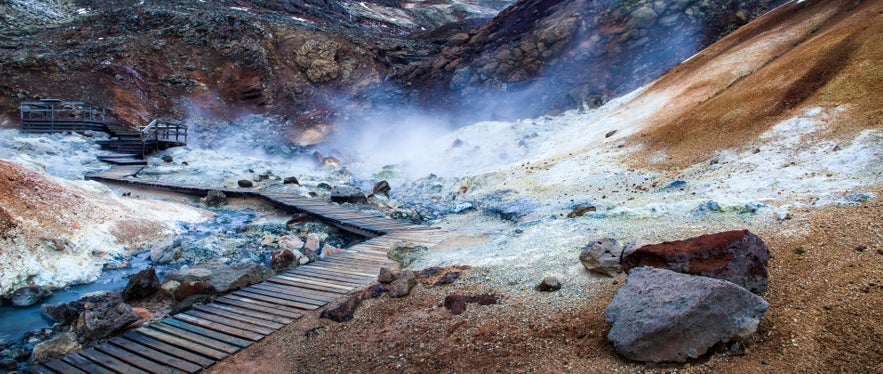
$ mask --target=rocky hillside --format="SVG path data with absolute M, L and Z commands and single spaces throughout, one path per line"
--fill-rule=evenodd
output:
M 435 54 L 440 46 L 432 41 L 492 16 L 509 3 L 505 1 L 454 1 L 401 3 L 397 1 L 350 2 L 319 0 L 283 1 L 94 1 L 72 1 L 14 2 L 0 5 L 0 13 L 8 14 L 0 38 L 0 70 L 6 78 L 0 85 L 0 102 L 7 125 L 14 125 L 18 101 L 46 97 L 85 100 L 109 106 L 124 123 L 142 125 L 157 117 L 183 120 L 188 110 L 228 120 L 244 113 L 269 113 L 286 115 L 303 125 L 325 122 L 337 97 L 351 95 L 366 85 L 381 82 L 395 65 Z M 440 32 L 413 39 L 409 36 L 432 30 Z
M 596 106 L 646 83 L 733 30 L 784 2 L 780 0 L 715 1 L 605 1 L 591 0 L 569 1 L 526 0 L 518 2 L 478 29 L 454 35 L 440 55 L 430 60 L 412 64 L 398 76 L 403 83 L 421 94 L 425 104 L 464 107 L 472 113 L 482 113 L 482 118 L 533 116 L 555 109 L 560 110 L 575 108 L 585 103 Z M 435 101 L 444 97 L 444 105 Z
M 333 1 L 327 0 L 174 2 L 138 1 L 49 0 L 36 2 L 14 2 L 0 5 L 4 30 L 0 35 L 0 71 L 9 78 L 0 83 L 0 123 L 14 127 L 18 101 L 46 97 L 86 100 L 109 106 L 124 124 L 142 125 L 157 117 L 180 120 L 200 116 L 228 120 L 249 113 L 281 115 L 291 126 L 291 139 L 305 144 L 317 140 L 300 136 L 308 127 L 326 133 L 338 114 L 383 103 L 416 102 L 425 107 L 467 109 L 470 115 L 511 117 L 603 103 L 655 78 L 675 64 L 782 1 L 778 0 L 645 2 L 563 1 L 526 0 L 515 2 L 502 0 L 442 1 Z

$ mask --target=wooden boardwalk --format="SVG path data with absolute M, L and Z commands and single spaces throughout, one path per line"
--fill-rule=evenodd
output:
M 216 189 L 139 180 L 127 178 L 141 170 L 141 166 L 117 166 L 105 172 L 91 175 L 89 179 L 126 184 L 203 196 L 210 190 L 220 190 L 229 196 L 261 198 L 283 210 L 305 213 L 346 230 L 374 237 L 340 253 L 277 275 L 265 281 L 217 298 L 212 303 L 199 306 L 146 327 L 140 328 L 78 353 L 31 368 L 34 373 L 146 373 L 197 372 L 235 353 L 301 317 L 303 312 L 317 309 L 373 282 L 381 267 L 394 264 L 387 257 L 387 249 L 401 240 L 431 247 L 445 240 L 445 233 L 435 228 L 398 222 L 381 216 L 363 214 L 332 204 L 288 194 L 232 189 Z

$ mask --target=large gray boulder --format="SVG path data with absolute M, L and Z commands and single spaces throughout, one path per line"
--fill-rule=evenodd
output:
M 212 272 L 212 276 L 207 282 L 214 287 L 220 293 L 224 293 L 244 288 L 253 284 L 260 283 L 274 275 L 273 271 L 263 265 L 248 263 L 239 263 L 241 264 L 223 265 L 214 264 L 208 267 Z
M 617 352 L 631 360 L 647 362 L 681 362 L 700 356 L 716 343 L 728 341 L 736 337 L 745 337 L 755 332 L 760 320 L 768 310 L 769 304 L 760 297 L 731 282 L 704 277 L 681 274 L 668 270 L 649 267 L 633 268 L 624 286 L 620 288 L 605 311 L 607 323 L 612 325 L 608 338 L 613 344 Z

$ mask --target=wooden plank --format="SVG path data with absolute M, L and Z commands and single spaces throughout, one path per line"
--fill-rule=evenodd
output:
M 148 374 L 148 372 L 125 363 L 111 356 L 92 349 L 88 349 L 78 353 L 82 356 L 108 369 L 121 373 L 144 374 Z
M 161 330 L 154 325 L 149 328 L 143 328 L 136 330 L 138 332 L 153 339 L 208 357 L 214 360 L 219 360 L 225 357 L 230 353 L 238 351 L 237 347 L 232 346 L 232 352 L 221 348 L 213 347 L 214 343 L 210 342 L 206 344 L 202 343 L 203 341 L 210 340 L 201 336 L 183 331 L 179 334 L 175 334 L 165 329 Z
M 36 365 L 32 365 L 28 368 L 28 372 L 36 374 L 55 374 L 55 371 L 45 366 L 38 364 L 34 364 Z M 83 372 L 71 366 L 74 369 L 81 373 Z
M 276 329 L 278 329 L 294 321 L 295 320 L 289 318 L 241 307 L 219 303 L 212 303 L 212 304 L 200 306 L 202 308 L 207 308 L 220 310 L 268 322 L 274 323 Z
M 306 310 L 314 310 L 318 308 L 317 306 L 310 304 L 283 299 L 278 298 L 257 293 L 241 290 L 234 293 L 236 295 L 258 300 L 267 302 L 296 308 Z
M 308 274 L 313 274 L 325 276 L 333 276 L 337 278 L 343 279 L 347 279 L 351 281 L 363 283 L 368 282 L 377 277 L 370 275 L 359 275 L 349 274 L 331 271 L 325 269 L 308 266 L 304 266 L 295 269 L 291 272 L 299 274 L 301 273 Z
M 226 339 L 240 339 L 235 337 L 204 329 L 196 331 L 191 331 L 198 326 L 189 325 L 176 320 L 166 319 L 160 323 L 156 323 L 149 326 L 150 328 L 178 336 L 226 353 L 234 353 L 243 347 Z M 241 345 L 242 343 L 237 341 Z
M 54 360 L 44 364 L 47 368 L 55 372 L 67 374 L 87 374 L 87 372 L 80 369 L 62 360 Z
M 123 335 L 123 338 L 138 343 L 142 345 L 192 363 L 202 367 L 206 367 L 213 364 L 216 360 L 192 352 L 150 337 L 139 332 L 131 332 Z M 216 352 L 221 358 L 227 355 L 222 352 Z
M 165 353 L 127 339 L 119 338 L 109 340 L 109 343 L 137 354 L 141 356 L 149 358 L 161 364 L 189 373 L 193 373 L 200 370 L 202 366 Z
M 282 283 L 268 282 L 264 282 L 264 283 L 251 286 L 250 288 L 278 293 L 290 296 L 296 296 L 293 300 L 310 299 L 309 303 L 320 305 L 324 305 L 329 302 L 334 301 L 341 296 L 338 294 L 331 294 L 307 289 Z
M 353 289 L 354 287 L 347 285 L 337 284 L 332 282 L 320 281 L 297 276 L 277 275 L 276 278 L 293 281 L 298 283 L 298 286 L 315 289 L 326 290 L 333 293 L 335 289 L 339 293 L 347 293 Z
M 292 296 L 281 294 L 277 291 L 255 288 L 251 288 L 240 290 L 243 293 L 236 293 L 243 295 L 270 302 L 274 302 L 306 310 L 312 310 L 327 304 L 322 302 L 297 296 Z
M 243 311 L 242 309 L 238 309 L 241 313 L 225 309 L 209 304 L 211 305 L 202 305 L 192 308 L 201 312 L 214 314 L 219 316 L 233 319 L 238 321 L 245 322 L 271 329 L 270 333 L 280 329 L 285 325 L 278 322 L 262 319 L 255 314 L 250 315 L 242 313 L 248 313 L 248 311 Z
M 95 350 L 117 359 L 129 365 L 154 374 L 158 374 L 180 372 L 174 368 L 159 364 L 155 362 L 118 347 L 105 343 L 94 347 Z
M 370 282 L 371 278 L 366 277 L 356 278 L 340 274 L 330 273 L 324 272 L 320 270 L 305 269 L 298 269 L 284 273 L 286 275 L 303 276 L 315 279 L 322 279 L 340 282 L 353 285 L 353 286 L 358 287 L 362 286 Z
M 271 334 L 278 328 L 264 326 L 256 323 L 248 322 L 222 315 L 219 312 L 215 313 L 209 312 L 202 310 L 192 309 L 185 314 L 197 318 L 244 330 L 251 331 L 264 336 Z
M 62 360 L 72 365 L 79 369 L 91 374 L 115 374 L 114 372 L 103 367 L 83 357 L 78 354 L 74 354 L 64 357 Z
M 309 268 L 314 269 L 320 269 L 326 271 L 357 276 L 372 277 L 376 277 L 377 274 L 373 274 L 365 272 L 351 271 L 341 267 L 337 267 L 333 265 L 327 264 L 316 263 L 309 265 Z
M 215 299 L 215 303 L 221 303 L 258 311 L 282 316 L 286 318 L 299 319 L 302 315 L 296 312 L 296 309 L 290 308 L 276 304 L 273 304 L 238 296 L 229 295 Z
M 208 320 L 189 315 L 186 313 L 182 313 L 171 317 L 175 320 L 207 329 L 246 339 L 253 341 L 258 341 L 266 335 L 249 330 L 245 330 Z M 243 342 L 241 343 L 245 346 L 249 345 Z M 163 322 L 171 324 L 168 320 Z M 241 345 L 236 343 L 232 344 Z

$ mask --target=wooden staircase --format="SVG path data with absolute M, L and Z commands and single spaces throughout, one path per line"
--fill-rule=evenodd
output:
M 155 120 L 139 129 L 128 128 L 107 120 L 106 109 L 96 105 L 84 102 L 71 102 L 54 99 L 46 99 L 36 102 L 20 102 L 21 131 L 29 133 L 49 133 L 98 131 L 110 134 L 111 139 L 97 142 L 110 153 L 98 156 L 100 160 L 119 165 L 145 165 L 143 157 L 162 149 L 186 145 L 187 137 L 187 127 L 181 124 Z

